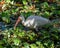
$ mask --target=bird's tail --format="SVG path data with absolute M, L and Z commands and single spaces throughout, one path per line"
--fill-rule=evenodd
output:
M 51 20 L 49 24 L 47 26 L 49 27 L 50 26 L 55 28 L 59 28 L 60 26 L 60 19 L 53 19 L 55 20 Z
M 60 19 L 53 19 L 55 20 L 51 20 L 51 24 L 58 23 L 60 22 Z
M 58 23 L 59 25 L 60 23 L 60 19 L 53 19 L 55 20 L 50 20 L 50 22 L 44 26 L 45 28 L 50 27 L 56 27 Z

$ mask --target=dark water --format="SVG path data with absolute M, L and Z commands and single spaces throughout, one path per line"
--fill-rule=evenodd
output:
M 5 30 L 5 26 L 3 22 L 0 22 L 0 30 Z
M 6 25 L 5 23 L 1 22 L 0 23 L 0 31 L 2 31 L 6 29 L 13 28 L 13 25 Z

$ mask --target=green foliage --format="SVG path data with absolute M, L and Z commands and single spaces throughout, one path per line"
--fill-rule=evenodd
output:
M 3 5 L 6 5 L 3 7 L 6 7 L 2 9 L 6 9 L 0 12 L 0 18 L 5 22 L 10 24 L 8 25 L 7 23 L 8 28 L 7 26 L 6 29 L 3 31 L 0 30 L 0 35 L 2 34 L 4 37 L 0 36 L 0 44 L 0 48 L 53 48 L 57 47 L 55 48 L 60 47 L 60 27 L 59 29 L 60 25 L 60 21 L 55 20 L 51 25 L 49 24 L 48 24 L 43 27 L 41 27 L 43 28 L 38 31 L 40 32 L 34 32 L 33 29 L 28 31 L 24 30 L 26 28 L 24 27 L 20 24 L 18 26 L 15 31 L 13 28 L 14 27 L 10 28 L 9 26 L 14 26 L 13 23 L 14 25 L 16 20 L 13 19 L 16 19 L 17 19 L 19 15 L 22 15 L 26 18 L 31 15 L 39 15 L 40 17 L 40 15 L 46 18 L 50 19 L 50 18 L 54 20 L 55 19 L 60 18 L 60 12 L 59 8 L 60 10 L 60 5 L 59 0 L 56 1 L 58 2 L 53 3 L 55 2 L 49 3 L 48 4 L 48 0 L 43 0 L 45 1 L 41 0 L 5 0 L 6 2 L 7 3 Z M 13 20 L 11 23 L 11 17 L 13 18 L 12 21 Z
M 2 19 L 4 21 L 8 23 L 9 21 L 10 23 L 10 11 L 8 10 L 6 11 L 1 13 Z
M 38 41 L 35 43 L 39 46 L 37 47 L 44 48 L 43 44 L 39 41 Z
M 14 45 L 19 45 L 21 42 L 19 39 L 15 38 L 13 39 Z

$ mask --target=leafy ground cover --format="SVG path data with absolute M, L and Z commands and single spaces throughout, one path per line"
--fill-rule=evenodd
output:
M 0 48 L 60 48 L 60 0 L 40 0 L 42 1 L 38 0 L 1 0 L 0 3 Z M 42 16 L 46 18 L 47 18 L 52 21 L 53 19 L 53 23 L 52 24 L 48 24 L 42 27 L 43 28 L 38 31 L 40 32 L 35 32 L 34 30 L 30 30 L 26 31 L 25 27 L 20 23 L 17 27 L 15 31 L 13 28 L 15 23 L 19 15 L 21 15 L 21 14 L 26 18 L 31 15 L 35 15 Z

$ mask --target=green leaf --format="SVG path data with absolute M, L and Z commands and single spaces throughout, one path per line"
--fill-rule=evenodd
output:
M 0 47 L 0 48 L 4 48 L 1 44 Z
M 44 40 L 43 42 L 44 46 L 46 46 L 48 48 L 55 47 L 51 45 L 54 45 L 54 42 L 48 39 L 49 40 Z
M 24 42 L 23 46 L 24 44 L 24 48 L 30 48 L 28 43 L 26 42 Z
M 49 6 L 47 2 L 45 2 L 41 4 L 42 6 L 42 8 L 48 8 Z
M 5 43 L 4 42 L 3 40 L 0 40 L 0 45 Z
M 30 40 L 33 40 L 33 36 L 30 36 Z
M 8 10 L 5 11 L 1 13 L 2 20 L 6 22 L 6 23 L 10 23 L 10 11 Z
M 25 9 L 28 9 L 28 6 L 24 6 Z
M 18 36 L 23 37 L 25 36 L 25 33 L 23 31 L 19 33 Z
M 7 0 L 4 2 L 10 3 L 11 0 Z
M 36 44 L 31 44 L 30 47 L 33 48 L 37 48 Z
M 18 38 L 15 38 L 13 39 L 14 45 L 19 45 L 21 42 Z
M 50 13 L 46 11 L 45 12 L 43 15 L 44 17 L 49 18 L 50 17 Z
M 44 48 L 43 44 L 39 41 L 37 41 L 36 44 L 37 44 L 39 48 Z
M 2 17 L 2 20 L 6 22 L 7 23 L 11 22 L 10 21 L 10 18 L 8 17 Z
M 54 44 L 53 42 L 50 46 L 50 48 L 54 48 Z
M 59 15 L 60 15 L 60 10 L 54 10 L 53 13 Z
M 23 0 L 23 4 L 26 5 L 27 5 L 27 1 L 25 0 Z

